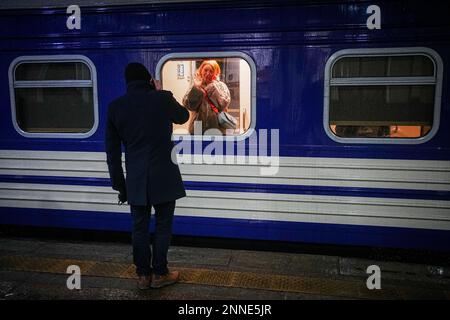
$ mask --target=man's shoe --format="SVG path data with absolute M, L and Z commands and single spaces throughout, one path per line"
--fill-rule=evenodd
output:
M 159 288 L 173 284 L 179 281 L 180 275 L 178 271 L 172 271 L 165 275 L 157 275 L 153 274 L 152 279 L 151 286 L 150 284 L 151 288 Z
M 150 288 L 151 278 L 151 276 L 139 276 L 138 283 L 137 281 L 137 286 L 139 290 L 146 290 Z

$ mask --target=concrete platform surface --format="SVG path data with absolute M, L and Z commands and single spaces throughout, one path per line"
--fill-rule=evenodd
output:
M 136 289 L 136 278 L 132 261 L 131 245 L 124 243 L 44 240 L 35 238 L 0 237 L 0 299 L 7 300 L 37 299 L 142 300 L 152 299 L 167 300 L 285 300 L 374 299 L 402 300 L 419 299 L 450 300 L 450 268 L 445 266 L 382 261 L 338 256 L 224 249 L 172 246 L 169 252 L 169 268 L 181 271 L 180 283 L 163 288 L 140 291 Z M 67 283 L 71 273 L 66 272 L 70 265 L 80 266 L 80 289 L 69 290 Z M 380 271 L 380 289 L 368 290 L 367 279 L 374 274 L 365 272 L 370 265 L 378 266 Z

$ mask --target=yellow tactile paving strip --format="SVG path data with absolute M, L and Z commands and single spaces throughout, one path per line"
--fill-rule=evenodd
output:
M 185 268 L 177 267 L 181 274 L 181 283 L 192 284 L 265 290 L 332 296 L 348 298 L 393 299 L 405 298 L 402 292 L 414 290 L 412 288 L 384 287 L 380 290 L 367 290 L 364 278 L 359 281 L 348 281 L 333 279 L 267 274 L 194 268 Z M 93 276 L 132 279 L 136 278 L 134 264 L 81 260 L 16 256 L 2 256 L 0 260 L 0 269 L 15 271 L 36 272 L 66 274 L 67 266 L 76 265 L 80 267 L 82 276 Z

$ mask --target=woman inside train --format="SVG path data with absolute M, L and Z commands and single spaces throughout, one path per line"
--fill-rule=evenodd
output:
M 220 76 L 221 70 L 219 64 L 214 60 L 204 60 L 201 64 L 195 74 L 193 84 L 183 98 L 183 105 L 189 110 L 193 112 L 189 126 L 189 130 L 190 134 L 203 134 L 206 130 L 213 129 L 218 130 L 211 130 L 207 133 L 225 134 L 226 128 L 219 123 L 219 118 L 222 111 L 226 112 L 231 100 L 230 92 L 226 84 L 220 80 Z M 195 130 L 201 123 L 201 130 Z M 198 122 L 195 128 L 194 127 L 196 120 Z

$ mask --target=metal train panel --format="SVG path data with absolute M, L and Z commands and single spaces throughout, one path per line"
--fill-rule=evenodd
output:
M 0 10 L 0 111 L 0 223 L 109 230 L 129 230 L 128 207 L 115 206 L 115 194 L 109 186 L 103 143 L 105 114 L 108 103 L 125 90 L 123 71 L 128 62 L 137 61 L 144 63 L 152 73 L 158 74 L 157 64 L 168 54 L 190 54 L 239 52 L 249 57 L 255 66 L 255 129 L 279 129 L 279 170 L 275 176 L 260 176 L 258 166 L 247 164 L 194 165 L 184 164 L 180 166 L 189 196 L 177 203 L 175 230 L 178 234 L 345 244 L 450 249 L 450 105 L 448 91 L 450 48 L 448 44 L 450 29 L 443 5 L 429 6 L 422 2 L 389 1 L 380 3 L 383 17 L 381 30 L 367 30 L 366 2 L 341 2 L 321 4 L 316 2 L 240 2 L 186 3 L 125 6 L 82 7 L 83 23 L 81 31 L 67 31 L 65 8 Z M 426 49 L 435 52 L 435 69 L 443 75 L 435 85 L 441 87 L 438 129 L 429 141 L 406 144 L 336 142 L 324 130 L 324 102 L 327 62 L 341 50 L 389 49 L 422 52 Z M 46 56 L 51 58 L 76 55 L 87 58 L 95 69 L 96 79 L 92 84 L 96 90 L 98 125 L 93 134 L 83 138 L 48 138 L 23 136 L 15 129 L 11 103 L 13 62 L 20 57 Z M 254 146 L 246 140 L 245 150 L 249 153 Z M 202 149 L 210 143 L 204 140 Z

